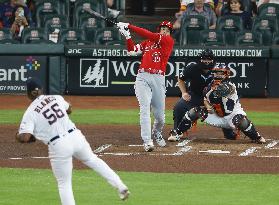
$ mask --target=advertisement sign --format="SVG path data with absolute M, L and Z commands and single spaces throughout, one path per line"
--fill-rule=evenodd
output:
M 36 77 L 41 80 L 43 84 L 45 89 L 47 88 L 46 80 L 47 68 L 47 56 L 0 56 L 0 94 L 26 94 L 26 85 L 25 81 L 30 77 Z
M 107 57 L 99 58 L 95 57 L 89 58 L 74 58 L 72 57 L 68 59 L 68 93 L 76 95 L 134 95 L 134 82 L 136 78 L 138 67 L 140 63 L 140 58 L 136 57 Z M 219 58 L 216 65 L 227 65 L 231 70 L 233 75 L 231 79 L 236 85 L 239 95 L 246 97 L 251 96 L 259 97 L 264 96 L 266 83 L 267 60 L 263 58 L 242 58 L 237 60 L 228 58 Z M 192 63 L 196 63 L 197 58 L 171 57 L 168 62 L 166 74 L 166 82 L 167 96 L 178 96 L 180 93 L 177 83 L 176 76 L 182 71 L 185 66 Z

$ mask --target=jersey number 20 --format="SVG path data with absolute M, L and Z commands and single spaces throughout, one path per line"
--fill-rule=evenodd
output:
M 42 113 L 45 118 L 49 120 L 48 123 L 51 125 L 57 121 L 57 118 L 61 118 L 64 117 L 65 114 L 63 113 L 61 109 L 59 109 L 59 105 L 56 103 L 54 104 L 50 107 L 51 109 L 52 110 L 48 109 L 47 109 L 43 112 Z

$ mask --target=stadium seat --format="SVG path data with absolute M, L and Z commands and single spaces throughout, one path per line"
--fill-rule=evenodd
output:
M 201 40 L 201 36 L 200 32 L 209 28 L 209 25 L 207 20 L 204 16 L 198 15 L 190 15 L 188 16 L 182 20 L 180 31 L 180 44 L 181 46 L 188 45 L 199 45 Z
M 279 12 L 279 4 L 273 3 L 263 3 L 265 4 L 261 4 L 258 9 L 258 16 L 263 16 L 274 17 L 278 18 Z
M 60 14 L 63 14 L 67 16 L 68 17 L 69 17 L 70 9 L 70 1 L 68 0 L 58 0 L 60 3 L 60 9 L 62 13 Z
M 117 28 L 113 27 L 108 27 L 104 28 L 98 29 L 96 31 L 95 40 L 95 44 L 98 45 L 108 45 L 110 43 L 118 41 L 119 42 L 124 42 L 121 44 L 125 44 L 125 43 L 124 39 L 123 41 L 121 35 L 118 30 Z
M 276 18 L 264 16 L 259 17 L 255 18 L 253 23 L 252 30 L 261 33 L 263 38 L 263 45 L 268 46 L 270 46 L 272 43 L 273 34 L 278 31 L 278 26 Z
M 225 46 L 224 39 L 224 37 L 223 32 L 212 29 L 208 29 L 208 30 L 201 31 L 201 44 L 205 46 Z
M 224 34 L 224 38 L 226 45 L 232 46 L 235 45 L 237 35 L 239 34 L 237 33 L 243 30 L 243 23 L 241 17 L 237 16 L 229 15 L 227 16 L 222 16 L 217 19 L 217 30 L 222 31 Z
M 278 33 L 274 33 L 273 38 L 272 44 L 275 45 L 279 45 L 279 33 L 277 32 Z
M 45 41 L 47 40 L 47 36 L 44 29 L 42 28 L 25 28 L 22 32 L 21 42 L 24 43 L 34 43 L 38 42 L 39 43 L 41 41 Z
M 81 14 L 86 13 L 84 10 L 84 8 L 90 8 L 95 11 L 98 12 L 104 16 L 107 16 L 107 6 L 104 0 L 77 0 L 75 3 L 75 7 L 73 13 L 73 26 L 76 27 L 79 21 Z
M 69 29 L 63 29 L 60 33 L 59 38 L 59 42 L 65 44 L 72 44 L 85 45 L 90 44 L 92 43 L 85 40 L 85 35 L 83 30 L 79 29 L 71 28 L 67 28 Z
M 55 14 L 61 14 L 61 11 L 59 1 L 53 0 L 43 0 L 38 2 L 36 8 L 36 15 L 37 27 L 43 27 L 44 25 L 44 20 L 46 15 Z
M 69 28 L 69 24 L 68 17 L 64 15 L 54 14 L 49 15 L 45 16 L 44 23 L 44 27 L 47 33 L 51 33 L 52 32 L 56 29 L 62 30 L 63 29 Z
M 83 30 L 84 30 L 85 34 L 85 38 L 90 41 L 93 42 L 95 42 L 95 38 L 96 30 L 99 28 L 105 28 L 105 21 L 101 19 L 95 18 L 91 15 L 86 13 L 82 14 L 81 15 L 77 27 Z
M 247 31 L 243 31 L 239 33 L 236 41 L 236 45 L 239 46 L 243 46 L 252 47 L 261 46 L 262 44 L 262 34 L 258 32 Z
M 2 39 L 1 41 L 0 39 L 0 44 L 19 44 L 20 42 L 20 41 L 12 39 Z
M 0 40 L 11 39 L 12 39 L 12 34 L 9 28 L 1 28 L 0 31 Z

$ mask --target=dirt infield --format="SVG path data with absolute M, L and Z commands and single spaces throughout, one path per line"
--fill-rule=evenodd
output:
M 247 138 L 233 141 L 223 139 L 222 132 L 218 129 L 207 126 L 198 126 L 198 131 L 190 133 L 189 137 L 183 140 L 180 144 L 176 143 L 168 143 L 168 147 L 162 148 L 157 147 L 152 153 L 144 153 L 141 143 L 139 126 L 105 125 L 94 125 L 88 126 L 82 125 L 78 125 L 85 135 L 93 148 L 106 162 L 116 170 L 156 172 L 220 173 L 279 173 L 279 127 L 257 127 L 260 132 L 268 139 L 268 143 L 264 145 L 252 144 Z M 14 135 L 17 129 L 16 125 L 0 125 L 1 132 L 0 135 L 0 166 L 5 167 L 21 167 L 50 168 L 47 152 L 47 147 L 39 142 L 31 144 L 20 144 L 15 142 Z M 138 106 L 135 97 L 100 97 L 78 96 L 66 96 L 65 98 L 72 103 L 73 108 L 112 109 L 134 109 Z M 250 111 L 274 111 L 279 112 L 279 99 L 242 99 L 241 101 L 244 108 Z M 30 101 L 24 96 L 0 96 L 1 103 L 0 109 L 25 109 Z M 167 108 L 170 110 L 178 98 L 167 98 Z M 167 138 L 168 131 L 172 126 L 166 126 L 164 130 L 164 137 Z M 83 165 L 75 161 L 75 168 L 84 168 Z

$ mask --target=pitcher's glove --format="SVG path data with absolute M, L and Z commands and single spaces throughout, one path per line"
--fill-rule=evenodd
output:
M 227 82 L 223 82 L 221 83 L 213 90 L 213 94 L 214 96 L 219 98 L 224 97 L 226 97 L 234 93 L 234 89 L 233 85 L 232 85 Z

